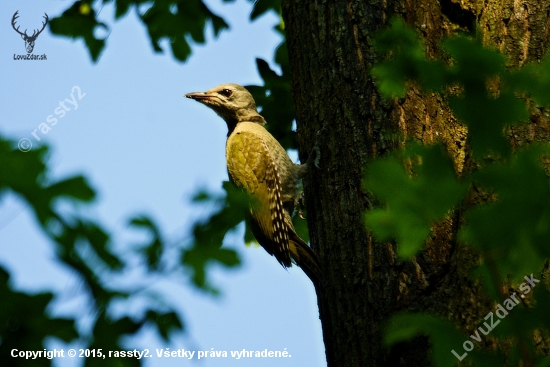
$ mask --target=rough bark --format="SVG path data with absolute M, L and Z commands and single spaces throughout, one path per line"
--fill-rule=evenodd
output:
M 484 33 L 485 44 L 498 48 L 510 57 L 510 66 L 521 65 L 527 61 L 540 59 L 548 47 L 549 17 L 550 2 L 533 0 L 498 0 L 452 2 L 448 0 L 315 1 L 283 0 L 282 4 L 292 76 L 292 86 L 298 125 L 298 140 L 303 154 L 310 151 L 317 131 L 324 127 L 319 141 L 321 149 L 320 169 L 310 169 L 304 183 L 311 243 L 321 260 L 324 276 L 324 288 L 317 291 L 328 366 L 350 367 L 377 366 L 430 366 L 428 339 L 419 338 L 386 351 L 382 344 L 382 329 L 385 321 L 400 310 L 428 311 L 450 320 L 466 331 L 474 329 L 491 306 L 478 284 L 473 284 L 466 276 L 479 257 L 456 243 L 456 230 L 460 219 L 459 212 L 434 228 L 425 250 L 412 261 L 404 262 L 397 258 L 394 244 L 375 242 L 364 225 L 363 214 L 374 203 L 362 188 L 363 168 L 368 161 L 402 145 L 408 138 L 425 143 L 443 142 L 454 160 L 457 174 L 467 169 L 466 130 L 453 116 L 445 104 L 445 97 L 437 94 L 425 96 L 412 88 L 404 100 L 388 102 L 381 99 L 368 72 L 377 59 L 372 46 L 373 33 L 387 24 L 391 16 L 399 14 L 423 36 L 429 57 L 441 57 L 440 39 L 457 31 L 473 31 L 477 25 Z M 548 119 L 541 110 L 528 127 L 514 132 L 522 142 L 546 138 Z

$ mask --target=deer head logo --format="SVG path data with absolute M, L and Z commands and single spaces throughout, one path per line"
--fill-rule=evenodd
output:
M 39 30 L 35 29 L 32 35 L 27 35 L 27 30 L 24 32 L 19 31 L 19 27 L 16 28 L 16 20 L 19 16 L 17 10 L 12 17 L 12 26 L 16 32 L 20 34 L 22 38 L 25 42 L 25 46 L 28 54 L 32 53 L 34 48 L 35 42 L 39 34 L 43 31 L 47 24 L 49 19 L 47 14 L 44 15 L 45 21 L 43 24 L 42 29 Z

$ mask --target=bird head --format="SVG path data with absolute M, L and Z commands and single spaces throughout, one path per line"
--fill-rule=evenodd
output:
M 195 100 L 211 108 L 221 117 L 226 121 L 230 130 L 238 123 L 244 121 L 256 122 L 262 125 L 265 125 L 265 120 L 258 113 L 255 102 L 250 92 L 240 85 L 234 84 L 223 84 L 204 92 L 197 92 L 185 94 L 185 97 Z

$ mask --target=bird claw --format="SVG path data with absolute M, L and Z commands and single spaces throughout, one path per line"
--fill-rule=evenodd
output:
M 305 196 L 303 191 L 302 191 L 299 196 L 299 197 L 295 202 L 295 208 L 297 208 L 297 213 L 300 219 L 305 220 L 307 220 L 306 219 L 303 214 L 303 208 L 305 208 Z

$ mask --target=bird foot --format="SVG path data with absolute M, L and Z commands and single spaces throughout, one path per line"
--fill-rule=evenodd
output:
M 298 214 L 301 219 L 304 220 L 306 219 L 303 214 L 303 208 L 305 208 L 305 197 L 303 191 L 302 193 L 299 200 L 298 201 L 299 206 L 299 210 Z
M 301 220 L 307 220 L 304 216 L 305 200 L 305 196 L 303 190 L 295 200 L 295 207 L 293 216 L 297 214 Z

